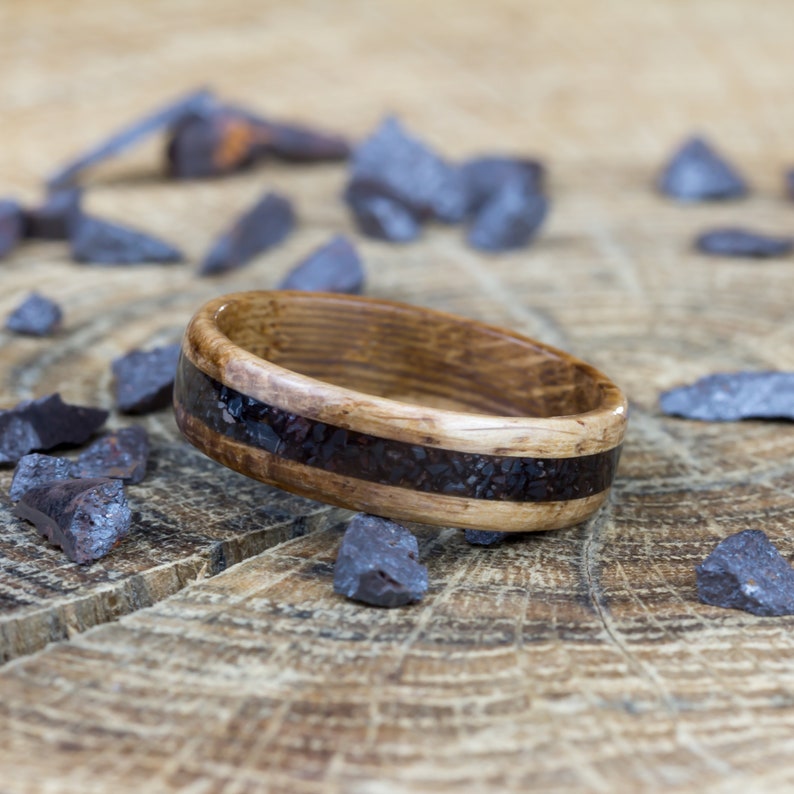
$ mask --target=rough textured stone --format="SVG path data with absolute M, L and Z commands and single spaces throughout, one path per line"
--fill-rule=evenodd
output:
M 9 199 L 0 199 L 0 258 L 2 258 L 15 248 L 21 239 L 23 231 L 23 216 L 21 206 L 16 202 Z
M 361 260 L 356 250 L 348 238 L 338 235 L 324 245 L 318 248 L 291 270 L 278 286 L 279 289 L 291 290 L 320 291 L 357 294 L 362 291 L 365 275 Z
M 356 224 L 361 233 L 372 238 L 398 243 L 406 243 L 415 240 L 421 233 L 421 225 L 414 213 L 396 200 L 375 194 L 368 190 L 354 187 L 348 190 L 346 197 L 353 211 Z
M 467 201 L 465 186 L 460 169 L 444 161 L 437 153 L 406 131 L 396 118 L 387 118 L 373 134 L 355 149 L 351 162 L 349 189 L 362 186 L 373 193 L 398 202 L 420 219 L 432 218 L 449 223 L 459 222 L 465 216 Z
M 794 570 L 773 545 L 762 530 L 745 530 L 723 540 L 696 570 L 698 596 L 703 603 L 728 608 L 739 609 L 761 616 L 773 616 L 794 614 Z
M 72 479 L 72 461 L 66 458 L 36 453 L 32 453 L 23 456 L 18 462 L 14 472 L 9 494 L 12 501 L 17 501 L 29 490 L 57 480 Z
M 751 372 L 742 371 L 733 373 L 717 373 L 702 378 L 692 384 L 678 387 L 662 393 L 660 403 L 663 412 L 667 414 L 705 421 L 733 421 L 753 418 L 794 420 L 794 373 L 771 371 Z
M 748 185 L 742 176 L 705 140 L 699 137 L 693 137 L 686 141 L 674 154 L 664 168 L 658 180 L 658 187 L 661 192 L 677 200 L 687 202 L 740 198 L 748 194 Z
M 321 131 L 302 125 L 279 122 L 269 122 L 270 137 L 267 149 L 273 156 L 286 161 L 307 163 L 311 162 L 344 160 L 350 156 L 351 148 L 346 138 L 335 134 Z
M 533 192 L 542 193 L 545 179 L 545 168 L 539 161 L 532 159 L 493 155 L 486 155 L 467 160 L 461 167 L 467 198 L 467 208 L 469 212 L 477 211 L 510 180 L 519 179 Z
M 170 243 L 137 230 L 119 224 L 88 216 L 82 216 L 74 227 L 71 239 L 71 254 L 76 261 L 102 265 L 127 265 L 143 263 L 173 263 L 182 261 L 184 257 L 181 251 Z
M 510 533 L 496 531 L 478 530 L 465 530 L 464 533 L 465 540 L 472 545 L 491 546 L 502 542 Z
M 467 242 L 474 248 L 491 252 L 497 252 L 513 250 L 526 246 L 537 233 L 546 217 L 548 210 L 548 201 L 544 196 L 538 193 L 522 179 L 509 179 L 482 206 L 473 219 L 467 234 Z
M 704 233 L 698 236 L 695 244 L 697 249 L 704 253 L 717 256 L 748 258 L 767 258 L 783 256 L 791 252 L 794 245 L 792 238 L 771 236 L 740 228 L 721 228 Z
M 115 479 L 120 479 L 129 484 L 136 484 L 142 481 L 145 475 L 149 451 L 148 435 L 144 427 L 132 426 L 115 431 L 100 438 L 83 451 L 71 467 L 71 476 L 82 478 L 105 477 Z
M 351 520 L 341 543 L 334 571 L 334 591 L 353 599 L 377 606 L 396 607 L 420 600 L 428 588 L 427 569 L 418 562 L 418 545 L 416 539 L 407 529 L 390 520 L 364 514 L 358 514 Z
M 103 425 L 109 413 L 102 409 L 67 404 L 62 401 L 61 396 L 57 393 L 31 401 L 24 401 L 10 409 L 0 411 L 0 463 L 16 462 L 24 455 L 35 450 L 47 450 L 63 444 L 78 445 L 83 443 Z
M 180 349 L 179 343 L 155 348 L 147 351 L 134 350 L 112 361 L 116 405 L 122 413 L 139 414 L 151 412 L 170 406 Z
M 48 336 L 58 329 L 62 320 L 62 311 L 58 304 L 48 298 L 34 292 L 29 295 L 8 317 L 6 321 L 6 328 L 11 331 L 22 334 L 37 336 Z
M 131 519 L 131 512 L 126 499 L 121 481 L 107 478 L 58 481 L 27 490 L 15 507 L 15 514 L 33 523 L 39 533 L 54 545 L 61 547 L 69 559 L 83 565 L 106 555 L 120 539 L 128 533 Z
M 24 211 L 24 229 L 25 237 L 33 239 L 56 240 L 68 240 L 81 217 L 82 188 L 70 187 L 55 190 L 49 193 L 43 203 L 37 207 L 29 208 Z
M 72 160 L 52 174 L 48 180 L 49 188 L 64 187 L 75 183 L 84 171 L 129 149 L 152 135 L 166 130 L 184 118 L 206 107 L 215 101 L 210 92 L 200 89 L 181 96 L 159 108 L 141 119 L 125 126 L 98 145 Z
M 241 268 L 258 255 L 282 242 L 293 231 L 295 224 L 295 215 L 290 200 L 275 193 L 267 193 L 238 219 L 231 228 L 221 235 L 213 245 L 200 267 L 199 274 L 205 276 L 216 275 Z

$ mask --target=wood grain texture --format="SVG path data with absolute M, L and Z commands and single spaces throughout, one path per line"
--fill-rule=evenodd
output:
M 417 245 L 395 248 L 356 238 L 368 270 L 367 294 L 440 308 L 519 331 L 590 361 L 628 392 L 634 415 L 610 504 L 590 524 L 485 548 L 468 547 L 458 532 L 418 529 L 432 589 L 417 607 L 391 612 L 360 607 L 331 595 L 331 567 L 340 533 L 325 509 L 247 481 L 190 453 L 166 415 L 141 420 L 154 435 L 154 470 L 131 495 L 142 529 L 101 566 L 69 567 L 1 506 L 3 648 L 20 657 L 0 669 L 0 788 L 5 792 L 163 791 L 400 794 L 411 792 L 789 791 L 794 783 L 794 618 L 762 619 L 698 604 L 692 568 L 726 535 L 746 528 L 763 528 L 789 560 L 794 558 L 794 433 L 781 424 L 704 425 L 660 416 L 657 392 L 716 370 L 794 367 L 793 262 L 719 262 L 692 252 L 692 238 L 706 227 L 740 222 L 771 232 L 788 230 L 793 208 L 783 197 L 782 168 L 792 164 L 791 3 L 703 0 L 685 3 L 391 2 L 336 4 L 188 0 L 135 4 L 13 0 L 0 4 L 0 100 L 5 116 L 0 172 L 4 189 L 31 201 L 51 167 L 121 122 L 204 80 L 262 110 L 362 135 L 390 110 L 452 156 L 503 148 L 547 158 L 554 209 L 533 249 L 489 258 L 463 247 L 460 229 L 431 227 Z M 109 360 L 132 347 L 175 340 L 196 307 L 220 292 L 273 287 L 297 259 L 335 233 L 355 233 L 341 200 L 343 167 L 268 165 L 235 179 L 186 185 L 161 182 L 156 174 L 162 153 L 153 144 L 91 176 L 89 209 L 139 225 L 184 247 L 192 263 L 182 267 L 102 271 L 72 264 L 58 245 L 33 244 L 0 264 L 0 315 L 35 287 L 62 300 L 66 328 L 54 343 L 0 336 L 0 399 L 4 405 L 59 388 L 67 399 L 110 405 Z M 656 169 L 678 140 L 695 129 L 708 134 L 752 179 L 756 194 L 743 203 L 681 208 L 650 191 Z M 250 267 L 214 283 L 191 273 L 215 233 L 267 188 L 295 198 L 300 233 Z M 241 564 L 205 581 L 218 548 Z M 42 644 L 134 610 L 131 614 L 34 653 Z M 287 541 L 300 514 L 318 532 Z

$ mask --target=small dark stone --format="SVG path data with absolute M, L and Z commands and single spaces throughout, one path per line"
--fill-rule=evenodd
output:
M 466 212 L 467 202 L 466 190 L 460 169 L 448 163 L 421 141 L 408 134 L 395 118 L 387 118 L 374 134 L 355 149 L 351 163 L 350 181 L 345 196 L 359 214 L 355 205 L 357 188 L 364 187 L 369 193 L 393 200 L 404 206 L 413 215 L 420 220 L 432 218 L 449 223 L 461 222 Z
M 544 196 L 536 192 L 521 179 L 509 179 L 498 190 L 481 208 L 474 217 L 467 233 L 467 242 L 473 247 L 481 250 L 496 252 L 514 250 L 528 245 L 541 226 L 548 212 L 548 201 Z
M 347 199 L 353 211 L 356 224 L 361 233 L 372 238 L 399 243 L 407 243 L 417 238 L 421 232 L 421 227 L 418 219 L 410 210 L 395 200 L 374 194 L 366 189 L 360 190 L 352 186 L 347 193 Z
M 141 483 L 145 475 L 149 451 L 148 435 L 144 427 L 131 426 L 101 437 L 81 453 L 71 468 L 71 476 L 81 478 L 105 478 L 120 479 L 129 484 Z
M 47 450 L 63 444 L 78 445 L 83 443 L 103 425 L 109 413 L 101 409 L 68 404 L 63 402 L 58 393 L 30 401 L 24 401 L 10 409 L 0 411 L 0 463 L 16 462 L 24 455 L 35 450 Z
M 789 169 L 791 170 L 786 171 L 784 177 L 786 190 L 787 194 L 790 199 L 794 199 L 794 169 Z
M 365 514 L 357 514 L 351 521 L 341 542 L 334 573 L 334 591 L 353 599 L 378 606 L 395 607 L 421 600 L 428 587 L 427 569 L 418 562 L 418 545 L 415 537 L 405 528 L 390 520 Z
M 29 295 L 8 317 L 6 323 L 6 329 L 17 333 L 38 336 L 47 336 L 53 333 L 60 325 L 62 318 L 62 310 L 55 302 L 35 292 Z
M 685 142 L 675 153 L 664 168 L 658 180 L 658 187 L 660 191 L 677 200 L 687 202 L 728 199 L 743 197 L 748 193 L 748 185 L 742 176 L 717 152 L 703 138 L 693 137 Z
M 791 238 L 770 236 L 739 228 L 722 228 L 701 234 L 696 240 L 696 248 L 702 252 L 712 255 L 730 257 L 768 258 L 783 256 L 791 252 L 794 242 Z
M 726 608 L 740 609 L 759 616 L 777 616 L 794 614 L 794 570 L 761 530 L 745 530 L 724 539 L 696 569 L 698 595 L 701 602 Z
M 81 216 L 73 229 L 71 240 L 71 254 L 76 261 L 103 265 L 125 265 L 143 263 L 171 263 L 183 261 L 184 257 L 181 251 L 167 242 L 137 230 L 119 224 L 88 216 Z
M 263 128 L 243 112 L 229 106 L 217 105 L 202 113 L 186 117 L 175 126 L 167 146 L 166 156 L 169 174 L 179 179 L 189 179 L 220 176 L 248 167 L 262 154 L 269 139 L 269 130 Z
M 180 344 L 172 344 L 147 351 L 134 350 L 112 362 L 112 369 L 115 381 L 115 395 L 117 407 L 124 413 L 135 414 L 149 413 L 169 406 L 172 400 L 173 388 L 180 349 Z
M 293 124 L 270 122 L 270 138 L 267 149 L 274 157 L 291 162 L 304 162 L 335 161 L 347 159 L 350 155 L 350 145 L 344 137 L 316 130 L 305 126 Z
M 43 204 L 35 208 L 24 210 L 25 237 L 33 239 L 56 240 L 68 240 L 81 216 L 82 189 L 72 187 L 55 190 L 48 194 Z
M 215 102 L 209 91 L 201 89 L 182 96 L 166 104 L 138 121 L 126 126 L 98 145 L 63 166 L 48 179 L 48 186 L 53 189 L 74 184 L 86 169 L 118 155 L 150 136 L 168 129 L 185 118 L 203 110 Z
M 12 501 L 17 501 L 31 488 L 38 487 L 57 480 L 64 480 L 72 478 L 72 461 L 66 458 L 52 456 L 36 453 L 31 453 L 20 458 L 15 469 L 10 490 L 10 497 Z
M 464 533 L 465 540 L 469 543 L 475 545 L 489 546 L 500 543 L 507 537 L 509 533 L 498 531 L 474 530 L 465 530 Z
M 319 291 L 357 294 L 362 291 L 365 276 L 361 259 L 351 242 L 345 236 L 339 235 L 314 251 L 287 274 L 277 289 L 294 290 Z
M 660 400 L 662 410 L 666 414 L 704 421 L 735 421 L 743 419 L 783 419 L 794 420 L 794 373 L 773 371 L 750 372 L 741 371 L 733 373 L 717 373 L 702 378 L 693 384 L 679 387 L 662 393 Z
M 23 212 L 21 207 L 17 202 L 7 199 L 0 199 L 0 259 L 6 255 L 17 246 L 23 235 Z
M 118 541 L 129 532 L 131 514 L 121 481 L 107 478 L 57 481 L 27 490 L 22 496 L 15 509 L 16 515 L 34 524 L 38 532 L 52 544 L 61 547 L 71 561 L 81 564 L 89 563 L 106 555 Z
M 218 274 L 241 268 L 258 255 L 282 242 L 292 231 L 295 225 L 295 215 L 290 201 L 275 193 L 267 193 L 238 219 L 233 226 L 216 240 L 202 264 L 198 274 L 206 276 Z
M 545 179 L 545 168 L 539 161 L 527 158 L 518 158 L 494 155 L 471 158 L 462 165 L 461 169 L 466 191 L 468 212 L 476 212 L 507 182 L 517 178 L 523 182 L 531 192 L 542 193 Z

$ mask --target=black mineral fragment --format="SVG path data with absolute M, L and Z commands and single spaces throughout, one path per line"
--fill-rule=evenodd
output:
M 351 149 L 347 139 L 339 135 L 318 130 L 307 126 L 289 123 L 275 122 L 266 122 L 269 127 L 269 139 L 266 150 L 275 157 L 286 161 L 303 163 L 345 160 L 350 156 Z
M 71 561 L 81 564 L 89 563 L 106 555 L 118 541 L 128 533 L 131 519 L 131 512 L 126 499 L 122 481 L 106 478 L 57 481 L 27 490 L 15 507 L 16 515 L 34 524 L 38 532 L 52 544 L 61 547 Z
M 37 450 L 48 450 L 61 445 L 81 445 L 107 420 L 108 412 L 102 409 L 64 403 L 59 394 L 55 393 L 32 401 L 24 401 L 10 409 L 0 411 L 0 463 L 16 462 L 24 455 Z
M 62 320 L 62 310 L 58 304 L 46 297 L 34 292 L 29 295 L 22 303 L 13 310 L 6 320 L 6 329 L 21 334 L 37 336 L 48 336 L 58 329 Z
M 290 271 L 280 283 L 278 289 L 292 290 L 319 291 L 357 294 L 362 291 L 365 276 L 361 259 L 349 239 L 339 234 L 330 241 L 317 249 Z
M 238 219 L 231 228 L 221 235 L 213 245 L 200 267 L 199 274 L 205 276 L 220 274 L 243 267 L 253 258 L 280 243 L 291 233 L 295 225 L 295 215 L 290 200 L 275 193 L 267 193 Z
M 57 480 L 72 479 L 72 461 L 66 458 L 37 453 L 31 453 L 21 457 L 15 468 L 9 494 L 12 501 L 17 501 L 29 490 Z
M 141 483 L 145 475 L 149 451 L 148 434 L 144 428 L 132 425 L 99 438 L 81 453 L 71 468 L 71 477 L 92 478 L 103 477 L 122 480 L 129 484 Z
M 444 160 L 423 142 L 409 134 L 396 118 L 387 118 L 373 134 L 355 149 L 351 160 L 350 179 L 345 196 L 355 211 L 355 193 L 360 189 L 398 202 L 420 220 L 433 218 L 448 223 L 460 222 L 466 213 L 467 199 L 463 177 L 460 169 Z
M 74 186 L 50 191 L 43 203 L 37 207 L 25 209 L 24 214 L 24 233 L 26 238 L 49 240 L 68 240 L 82 215 L 82 189 Z
M 0 199 L 0 259 L 6 255 L 17 246 L 22 237 L 23 231 L 23 212 L 21 206 L 15 201 L 8 199 Z
M 542 194 L 538 193 L 522 179 L 508 179 L 475 215 L 467 232 L 467 243 L 477 249 L 492 252 L 510 251 L 526 246 L 538 232 L 548 212 L 548 201 Z
M 701 602 L 715 606 L 743 610 L 759 616 L 777 616 L 794 614 L 794 571 L 762 530 L 745 530 L 724 539 L 696 569 L 698 596 Z
M 794 169 L 790 169 L 785 172 L 784 177 L 786 192 L 789 199 L 794 199 Z
M 674 154 L 660 174 L 657 185 L 661 192 L 677 200 L 684 202 L 731 199 L 743 197 L 748 193 L 748 185 L 742 176 L 705 140 L 699 137 L 693 137 L 686 141 Z
M 100 144 L 71 161 L 49 177 L 47 185 L 51 188 L 66 187 L 77 182 L 84 171 L 129 149 L 151 135 L 165 131 L 186 117 L 198 112 L 215 102 L 209 90 L 200 89 L 181 96 L 157 109 L 149 115 L 122 128 Z
M 467 208 L 470 213 L 478 210 L 509 181 L 518 180 L 523 182 L 530 192 L 543 193 L 545 174 L 544 165 L 535 159 L 493 155 L 486 155 L 467 160 L 461 168 L 467 199 Z
M 473 545 L 489 546 L 501 543 L 510 533 L 498 531 L 476 530 L 469 529 L 464 531 L 464 537 L 467 542 Z
M 377 606 L 396 607 L 420 600 L 428 587 L 427 569 L 418 562 L 418 545 L 415 537 L 404 527 L 387 519 L 365 514 L 358 514 L 351 520 L 341 543 L 334 571 L 334 591 L 353 599 Z
M 794 373 L 775 371 L 741 371 L 730 373 L 717 373 L 704 377 L 692 384 L 678 387 L 662 393 L 660 403 L 663 412 L 670 415 L 705 421 L 735 421 L 745 419 L 781 419 L 794 420 Z
M 127 265 L 143 263 L 173 263 L 182 261 L 184 257 L 181 251 L 170 243 L 137 230 L 115 223 L 89 216 L 82 216 L 74 227 L 71 239 L 71 254 L 75 261 L 103 265 Z
M 421 232 L 420 222 L 414 213 L 396 200 L 379 195 L 365 188 L 350 186 L 346 194 L 346 198 L 353 212 L 357 227 L 362 234 L 372 238 L 398 243 L 407 243 L 417 238 Z
M 791 252 L 794 245 L 794 238 L 772 236 L 755 232 L 742 228 L 735 228 L 727 227 L 713 230 L 699 235 L 696 239 L 695 245 L 698 250 L 709 255 L 728 257 L 749 258 L 770 258 L 784 256 Z
M 121 412 L 132 414 L 144 414 L 168 407 L 171 403 L 180 347 L 177 343 L 148 350 L 134 350 L 112 361 L 116 404 Z

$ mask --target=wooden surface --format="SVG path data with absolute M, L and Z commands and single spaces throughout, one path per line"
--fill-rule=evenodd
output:
M 554 209 L 534 248 L 504 257 L 485 257 L 463 247 L 460 229 L 429 227 L 420 243 L 401 248 L 355 239 L 367 263 L 370 295 L 428 305 L 512 328 L 568 350 L 602 369 L 628 392 L 634 413 L 611 503 L 590 524 L 485 548 L 468 547 L 456 530 L 418 530 L 432 585 L 423 603 L 409 609 L 381 611 L 346 602 L 330 591 L 340 515 L 218 468 L 182 443 L 167 412 L 141 420 L 154 440 L 150 477 L 129 494 L 137 518 L 130 538 L 102 563 L 78 569 L 0 506 L 0 652 L 9 661 L 0 670 L 0 792 L 350 792 L 357 794 L 470 791 L 787 791 L 794 783 L 794 618 L 765 619 L 703 606 L 696 599 L 693 567 L 727 534 L 762 527 L 789 559 L 794 558 L 794 429 L 784 424 L 707 425 L 660 417 L 658 391 L 719 369 L 794 367 L 793 260 L 762 264 L 708 260 L 690 252 L 692 235 L 711 224 L 740 222 L 787 233 L 794 210 L 783 197 L 781 169 L 794 163 L 790 2 L 719 0 L 682 3 L 378 2 L 339 3 L 171 2 L 118 3 L 8 0 L 0 5 L 1 190 L 31 201 L 49 170 L 120 122 L 202 81 L 262 110 L 363 135 L 389 110 L 454 157 L 499 148 L 541 155 L 549 163 Z M 272 286 L 308 249 L 353 226 L 339 199 L 344 168 L 267 166 L 233 179 L 183 186 L 158 179 L 159 149 L 153 144 L 93 177 L 88 207 L 159 233 L 186 247 L 190 265 L 106 270 L 74 265 L 58 245 L 34 244 L 0 264 L 0 315 L 36 286 L 60 298 L 66 310 L 66 328 L 54 343 L 0 336 L 1 404 L 59 389 L 65 398 L 110 406 L 110 359 L 134 346 L 175 340 L 196 306 L 220 292 Z M 648 186 L 671 146 L 694 129 L 709 133 L 753 179 L 757 192 L 742 204 L 679 208 L 658 198 Z M 192 270 L 217 230 L 265 188 L 277 188 L 296 199 L 300 233 L 246 270 L 218 281 L 198 280 Z

